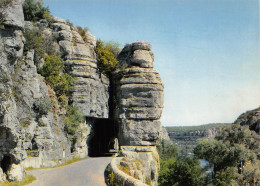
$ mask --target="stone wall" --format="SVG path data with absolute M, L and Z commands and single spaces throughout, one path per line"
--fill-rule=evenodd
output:
M 119 169 L 118 166 L 119 166 L 121 161 L 124 158 L 113 158 L 110 164 L 111 168 L 110 177 L 110 179 L 112 183 L 109 184 L 113 185 L 112 184 L 116 185 L 125 186 L 148 186 L 148 185 L 139 180 L 134 178 L 134 177 L 128 175 L 124 172 Z

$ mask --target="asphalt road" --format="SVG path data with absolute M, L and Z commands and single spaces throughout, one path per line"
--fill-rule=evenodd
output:
M 36 177 L 37 180 L 33 182 L 30 186 L 106 186 L 104 179 L 104 171 L 107 165 L 108 165 L 112 158 L 110 157 L 101 157 L 97 158 L 91 158 L 74 163 L 63 167 L 47 169 L 41 169 L 29 171 L 27 173 L 32 175 Z

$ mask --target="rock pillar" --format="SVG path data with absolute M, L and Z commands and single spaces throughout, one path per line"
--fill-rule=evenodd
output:
M 118 119 L 119 133 L 119 141 L 120 145 L 148 146 L 155 145 L 159 138 L 160 125 L 161 125 L 159 120 L 161 116 L 163 107 L 163 90 L 164 88 L 158 72 L 153 69 L 154 56 L 151 50 L 151 45 L 147 42 L 136 42 L 125 46 L 119 57 L 121 65 L 126 67 L 123 70 L 125 74 L 122 79 L 118 82 L 117 93 L 118 106 L 116 114 Z
M 164 88 L 158 72 L 153 69 L 154 56 L 152 52 L 150 43 L 142 41 L 126 45 L 118 57 L 123 68 L 120 74 L 124 75 L 117 83 L 117 88 L 116 92 L 117 96 L 117 106 L 115 114 L 118 122 L 118 133 L 119 143 L 121 151 L 121 155 L 125 157 L 120 164 L 121 165 L 129 167 L 131 171 L 130 170 L 129 175 L 149 185 L 157 185 L 157 181 L 159 173 L 159 157 L 155 146 L 160 139 L 161 124 L 159 120 L 161 116 L 163 107 L 163 90 Z

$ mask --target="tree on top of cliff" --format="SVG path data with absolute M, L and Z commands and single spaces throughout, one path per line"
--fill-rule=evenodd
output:
M 25 0 L 24 4 L 23 5 L 24 17 L 26 21 L 38 21 L 42 19 L 46 19 L 49 23 L 51 21 L 51 17 L 49 8 L 43 6 L 44 2 L 43 0 Z
M 100 40 L 97 41 L 95 52 L 96 51 L 98 63 L 98 67 L 101 73 L 102 73 L 109 77 L 110 76 L 112 71 L 115 70 L 116 66 L 118 63 L 117 56 L 119 52 L 119 45 L 114 42 L 110 42 L 103 44 L 105 43 Z

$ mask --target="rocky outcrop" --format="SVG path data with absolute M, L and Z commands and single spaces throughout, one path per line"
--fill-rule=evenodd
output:
M 178 132 L 173 132 L 175 131 L 168 132 L 170 138 L 172 142 L 178 145 L 183 154 L 192 153 L 193 151 L 193 150 L 197 144 L 197 140 L 201 138 L 205 138 L 212 139 L 217 135 L 218 129 L 219 128 L 209 128 L 211 129 L 196 130 L 192 131 Z
M 3 4 L 1 8 L 0 6 L 1 17 L 1 21 L 3 25 L 9 27 L 18 28 L 20 29 L 24 27 L 24 17 L 22 5 L 23 5 L 24 0 L 14 0 L 10 1 L 5 1 L 2 3 L 0 4 Z
M 248 125 L 250 130 L 254 130 L 256 133 L 260 134 L 260 108 L 255 109 L 250 111 L 248 111 L 240 115 L 236 121 L 235 120 L 234 124 L 238 124 L 244 126 L 244 125 Z
M 120 62 L 122 66 L 125 66 L 123 78 L 118 82 L 117 91 L 117 95 L 118 107 L 116 113 L 116 118 L 118 118 L 119 132 L 119 141 L 120 145 L 145 145 L 143 146 L 155 145 L 159 139 L 160 123 L 159 119 L 161 117 L 163 105 L 163 86 L 158 72 L 153 69 L 153 55 L 150 44 L 146 42 L 136 42 L 125 46 L 125 47 L 119 55 Z
M 163 140 L 168 142 L 171 143 L 171 140 L 168 133 L 166 128 L 165 127 L 161 127 L 160 136 L 160 140 L 162 141 Z
M 108 118 L 109 109 L 108 105 L 109 91 L 108 92 L 109 80 L 104 75 L 99 72 L 97 65 L 96 55 L 94 50 L 96 41 L 95 37 L 88 32 L 86 34 L 86 38 L 88 38 L 87 44 L 82 38 L 77 31 L 77 28 L 71 25 L 63 19 L 54 17 L 53 30 L 53 34 L 57 40 L 59 45 L 61 54 L 65 60 L 65 65 L 69 66 L 71 70 L 70 74 L 77 78 L 76 84 L 73 91 L 72 95 L 73 105 L 79 108 L 86 117 L 103 118 Z
M 22 142 L 21 127 L 19 126 L 18 113 L 16 102 L 14 96 L 13 83 L 11 74 L 14 70 L 14 66 L 18 61 L 18 60 L 23 54 L 23 36 L 22 34 L 23 22 L 22 1 L 16 0 L 6 5 L 5 7 L 1 7 L 0 12 L 2 13 L 1 17 L 1 21 L 3 25 L 4 29 L 0 29 L 0 163 L 2 175 L 0 175 L 2 180 L 4 180 L 6 175 L 8 179 L 13 180 L 20 180 L 24 177 L 24 172 L 18 170 L 22 170 L 19 165 L 20 161 L 26 158 L 26 152 L 22 148 Z
M 159 120 L 161 116 L 163 105 L 163 86 L 158 72 L 153 69 L 154 56 L 151 50 L 151 45 L 147 42 L 138 42 L 126 45 L 119 57 L 122 69 L 115 73 L 112 81 L 102 74 L 97 67 L 97 59 L 95 51 L 96 39 L 91 33 L 86 32 L 84 36 L 80 35 L 76 27 L 61 18 L 54 17 L 51 25 L 45 20 L 34 22 L 24 21 L 22 6 L 23 0 L 13 0 L 0 8 L 0 112 L 0 182 L 6 179 L 14 181 L 22 179 L 25 175 L 24 168 L 31 167 L 37 168 L 54 166 L 76 157 L 84 158 L 92 153 L 96 155 L 107 152 L 112 146 L 121 146 L 121 154 L 132 170 L 130 176 L 139 175 L 137 179 L 142 182 L 156 185 L 159 167 L 159 161 L 155 146 L 160 138 L 161 125 Z M 75 134 L 76 138 L 72 145 L 64 129 L 64 121 L 67 113 L 66 107 L 59 102 L 55 92 L 38 72 L 44 64 L 44 54 L 39 55 L 37 49 L 29 50 L 23 46 L 27 43 L 24 36 L 31 31 L 40 31 L 46 39 L 46 50 L 49 55 L 54 54 L 63 58 L 68 73 L 76 78 L 74 89 L 70 93 L 69 104 L 80 109 L 85 119 L 77 129 Z M 133 161 L 141 162 L 139 169 L 134 165 Z
M 156 150 L 152 150 L 160 139 L 160 135 L 161 125 L 159 120 L 161 116 L 163 107 L 163 86 L 158 72 L 153 69 L 153 65 L 154 57 L 152 52 L 150 43 L 142 41 L 129 44 L 127 44 L 119 55 L 120 64 L 125 68 L 120 73 L 124 74 L 122 78 L 117 81 L 116 92 L 117 107 L 115 113 L 115 117 L 117 121 L 119 130 L 118 135 L 122 154 L 125 158 L 125 164 L 130 167 L 132 171 L 130 174 L 132 176 L 139 175 L 138 179 L 144 183 L 148 181 L 150 185 L 157 185 L 157 181 L 159 169 L 159 159 Z M 141 170 L 144 171 L 141 173 L 135 169 L 132 163 L 134 161 L 141 161 L 143 166 Z

